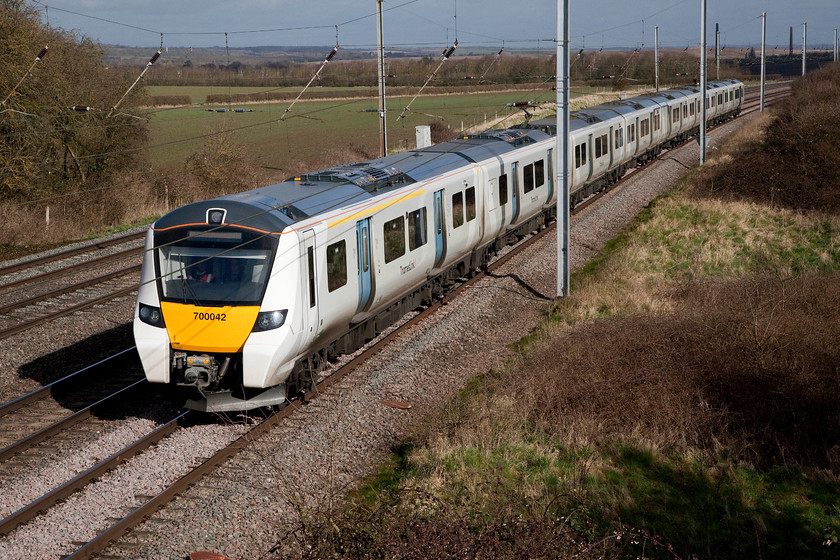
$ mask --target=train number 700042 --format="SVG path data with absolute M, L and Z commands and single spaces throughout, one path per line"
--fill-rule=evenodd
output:
M 214 313 L 194 312 L 194 319 L 204 321 L 226 321 L 226 313 Z

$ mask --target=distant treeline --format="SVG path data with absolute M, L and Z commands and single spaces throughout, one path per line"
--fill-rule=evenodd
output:
M 249 94 L 211 94 L 206 97 L 207 103 L 234 103 L 274 101 L 291 101 L 297 97 L 298 92 L 292 91 L 279 92 L 275 91 Z M 352 98 L 374 98 L 378 96 L 378 89 L 372 88 L 355 88 L 343 90 L 311 90 L 306 94 L 307 99 Z M 500 89 L 498 85 L 476 85 L 455 87 L 439 86 L 428 87 L 424 90 L 424 94 L 436 94 L 459 93 L 467 94 L 485 92 L 496 92 Z M 388 88 L 387 93 L 389 97 L 414 95 L 417 91 L 416 87 L 401 86 Z M 506 86 L 506 89 L 518 89 L 527 90 L 532 89 L 536 85 L 532 83 Z
M 767 56 L 765 62 L 765 73 L 788 77 L 802 75 L 802 55 L 800 54 L 776 55 Z M 815 51 L 806 54 L 807 73 L 818 70 L 833 62 L 833 52 Z M 754 49 L 750 49 L 744 59 L 739 60 L 739 66 L 752 75 L 760 75 L 760 57 Z
M 556 65 L 554 54 L 510 54 L 458 57 L 458 52 L 441 66 L 438 57 L 388 59 L 386 69 L 387 87 L 419 87 L 440 64 L 432 83 L 437 86 L 488 85 L 506 85 L 529 84 L 553 81 Z M 147 85 L 203 85 L 241 87 L 302 87 L 310 81 L 321 63 L 293 63 L 286 60 L 277 60 L 251 65 L 238 61 L 222 64 L 209 63 L 197 65 L 185 60 L 182 64 L 164 63 L 146 76 Z M 590 85 L 624 87 L 635 82 L 654 83 L 655 70 L 652 52 L 633 53 L 609 51 L 573 54 L 571 62 L 571 79 L 579 83 L 584 82 Z M 376 60 L 340 60 L 340 53 L 319 75 L 314 85 L 333 87 L 377 87 L 378 80 Z M 699 81 L 699 66 L 696 54 L 671 52 L 660 56 L 660 78 L 662 84 L 684 84 Z M 738 77 L 749 73 L 734 58 L 721 62 L 726 76 Z

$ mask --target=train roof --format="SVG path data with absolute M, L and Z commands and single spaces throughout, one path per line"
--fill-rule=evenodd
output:
M 549 139 L 549 135 L 542 131 L 525 129 L 519 130 L 508 129 L 489 131 L 473 135 L 466 135 L 454 140 L 361 163 L 349 163 L 291 178 L 279 183 L 244 192 L 195 203 L 179 208 L 159 219 L 154 226 L 157 230 L 189 224 L 210 223 L 210 209 L 225 209 L 224 223 L 238 225 L 271 232 L 279 232 L 293 223 L 324 212 L 367 200 L 380 194 L 417 182 L 421 182 L 463 167 L 469 162 L 477 162 L 501 156 L 521 146 Z
M 640 109 L 666 105 L 671 100 L 682 98 L 700 91 L 700 86 L 686 86 L 655 92 L 645 93 L 631 98 L 612 100 L 596 106 L 570 112 L 570 130 L 573 132 L 587 126 L 613 118 L 619 114 L 628 114 Z M 556 135 L 556 117 L 546 117 L 515 126 L 514 128 L 531 129 L 539 130 L 550 135 Z M 707 83 L 707 89 L 712 89 L 741 84 L 737 79 L 725 79 Z

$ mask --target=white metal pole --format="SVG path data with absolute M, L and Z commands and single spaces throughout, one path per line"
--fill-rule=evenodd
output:
M 834 28 L 834 55 L 833 59 L 836 63 L 838 59 L 838 28 Z
M 807 22 L 803 22 L 803 37 L 802 60 L 802 76 L 805 76 L 806 72 L 806 61 L 807 39 Z
M 557 44 L 556 81 L 557 109 L 556 132 L 556 182 L 560 190 L 557 200 L 557 255 L 558 263 L 557 286 L 557 297 L 569 296 L 570 290 L 569 240 L 570 235 L 569 214 L 569 133 L 570 113 L 569 96 L 570 62 L 569 43 L 570 31 L 569 0 L 557 0 Z
M 720 39 L 719 24 L 716 23 L 715 53 L 716 69 L 716 80 L 720 80 Z
M 765 62 L 766 48 L 766 12 L 762 12 L 761 52 L 760 93 L 760 111 L 763 112 L 765 105 L 765 92 L 766 70 Z
M 655 89 L 658 93 L 659 89 L 659 82 L 660 78 L 659 73 L 659 27 L 655 25 Z
M 385 64 L 383 30 L 382 9 L 382 0 L 377 0 L 377 29 L 378 51 L 378 68 L 379 100 L 380 132 L 380 153 L 381 157 L 387 156 L 387 135 L 386 112 L 385 75 Z
M 701 102 L 701 115 L 700 138 L 700 165 L 704 164 L 706 157 L 706 111 L 707 83 L 706 68 L 707 64 L 706 43 L 706 0 L 701 0 L 701 32 L 700 59 L 700 74 L 701 90 L 703 98 L 703 102 Z

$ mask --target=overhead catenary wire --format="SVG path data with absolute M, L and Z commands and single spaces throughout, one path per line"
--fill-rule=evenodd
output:
M 306 85 L 291 104 L 284 112 L 284 113 L 279 120 L 283 121 L 296 103 L 319 75 L 323 69 L 332 59 L 337 53 L 339 49 L 338 41 L 331 51 L 325 58 L 321 65 Z
M 424 83 L 415 95 L 403 110 L 396 120 L 398 121 L 403 118 L 410 109 L 410 107 L 430 81 L 433 79 L 442 66 L 454 52 L 458 44 L 457 39 L 453 45 L 443 52 L 442 58 L 440 62 L 433 72 L 428 77 Z
M 105 118 L 110 118 L 128 95 L 141 80 L 152 65 L 158 60 L 162 53 L 162 48 L 159 48 L 149 61 L 140 74 L 134 82 L 123 95 L 119 101 L 115 104 Z
M 43 59 L 46 55 L 48 51 L 48 45 L 43 47 L 31 65 L 14 87 L 10 91 L 0 104 L 0 107 L 4 106 L 7 102 L 20 86 L 26 78 L 32 71 L 37 63 Z
M 479 83 L 483 83 L 485 77 L 489 71 L 500 59 L 502 54 L 505 49 L 504 41 L 501 48 L 496 54 L 491 62 L 481 75 L 479 78 Z

